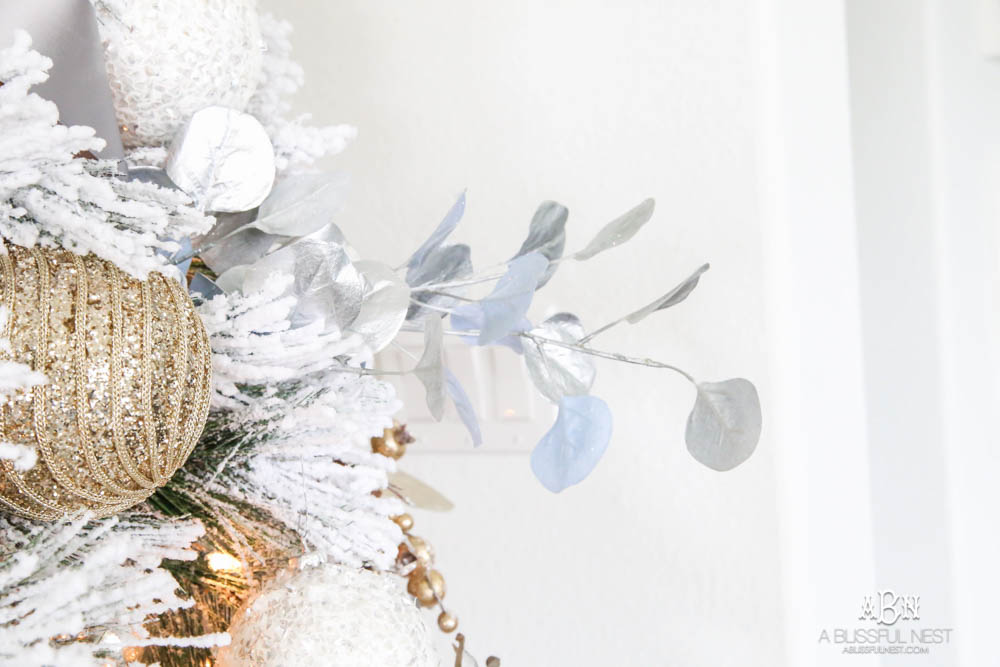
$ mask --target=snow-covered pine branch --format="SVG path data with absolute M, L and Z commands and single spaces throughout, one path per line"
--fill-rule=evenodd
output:
M 338 330 L 324 330 L 322 322 L 292 328 L 290 314 L 297 303 L 294 296 L 282 296 L 294 278 L 290 275 L 275 273 L 260 291 L 247 295 L 237 292 L 216 296 L 196 308 L 206 327 L 213 353 L 213 408 L 248 412 L 247 417 L 255 421 L 270 420 L 283 414 L 288 406 L 302 404 L 310 392 L 322 391 L 327 385 L 316 373 L 344 374 L 358 371 L 344 363 L 346 359 L 368 355 L 363 339 L 357 335 L 342 336 Z M 255 386 L 254 396 L 247 395 L 241 387 Z
M 30 49 L 31 39 L 24 31 L 18 31 L 11 46 L 0 51 L 0 170 L 0 237 L 21 246 L 64 247 L 82 255 L 90 252 L 112 262 L 138 279 L 168 264 L 157 251 L 175 252 L 180 246 L 173 240 L 208 231 L 214 221 L 190 206 L 186 194 L 137 181 L 119 179 L 115 161 L 84 159 L 75 155 L 102 150 L 104 143 L 90 127 L 60 125 L 57 105 L 29 91 L 31 87 L 47 79 L 51 60 Z
M 360 336 L 341 337 L 337 331 L 323 333 L 310 326 L 292 328 L 288 318 L 295 300 L 282 296 L 291 277 L 275 274 L 262 291 L 247 295 L 238 292 L 216 296 L 197 308 L 209 334 L 213 355 L 213 412 L 210 423 L 246 434 L 236 446 L 218 455 L 222 464 L 186 466 L 176 485 L 233 523 L 239 524 L 235 508 L 201 493 L 205 489 L 260 508 L 299 534 L 307 544 L 343 564 L 391 567 L 402 534 L 388 518 L 403 511 L 402 505 L 388 494 L 372 495 L 388 486 L 387 473 L 394 470 L 395 462 L 371 451 L 370 439 L 392 425 L 392 415 L 400 408 L 393 385 L 361 373 L 356 361 L 370 356 Z M 196 449 L 193 460 L 205 453 Z
M 106 656 L 118 656 L 123 647 L 143 644 L 149 637 L 142 624 L 152 615 L 191 605 L 176 595 L 177 583 L 169 573 L 159 567 L 162 559 L 193 560 L 197 554 L 188 547 L 205 532 L 199 522 L 163 520 L 130 513 L 109 519 L 90 522 L 85 514 L 48 525 L 0 515 L 0 655 L 0 665 L 106 665 Z M 183 645 L 199 638 L 162 638 L 157 640 Z M 209 638 L 217 643 L 227 641 L 225 636 Z

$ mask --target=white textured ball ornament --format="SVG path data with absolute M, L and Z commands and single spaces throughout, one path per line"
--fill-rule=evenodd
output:
M 417 606 L 403 588 L 403 581 L 396 576 L 330 564 L 323 564 L 281 576 L 237 614 L 230 627 L 231 645 L 219 650 L 215 660 L 218 667 L 275 667 L 291 665 L 307 667 L 436 667 L 440 664 Z
M 244 111 L 262 76 L 263 46 L 255 0 L 94 0 L 117 117 L 125 147 L 166 145 L 194 112 L 213 104 Z

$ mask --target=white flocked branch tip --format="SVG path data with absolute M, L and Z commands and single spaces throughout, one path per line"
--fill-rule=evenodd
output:
M 54 523 L 36 523 L 0 515 L 0 532 L 6 540 L 0 548 L 0 665 L 67 665 L 106 664 L 102 654 L 109 646 L 138 645 L 155 640 L 159 645 L 212 647 L 228 641 L 224 634 L 195 637 L 165 637 L 149 640 L 143 625 L 154 615 L 192 605 L 191 601 L 178 596 L 178 582 L 159 565 L 165 559 L 193 561 L 198 555 L 191 545 L 205 532 L 200 522 L 185 520 L 163 520 L 130 512 L 109 519 L 93 520 L 86 514 L 72 515 Z M 79 636 L 88 641 L 55 643 L 49 639 L 60 635 Z
M 30 49 L 32 39 L 23 31 L 15 31 L 13 44 L 0 43 L 0 77 L 5 83 L 0 89 L 0 135 L 3 139 L 3 159 L 0 168 L 0 198 L 8 205 L 0 206 L 0 238 L 25 247 L 41 246 L 69 248 L 81 256 L 90 252 L 113 263 L 133 277 L 144 280 L 150 271 L 162 270 L 171 256 L 179 250 L 177 239 L 208 232 L 213 220 L 191 206 L 187 194 L 142 181 L 122 179 L 116 161 L 87 159 L 75 156 L 85 152 L 99 152 L 106 143 L 94 135 L 93 127 L 60 125 L 58 107 L 30 89 L 47 79 L 53 61 Z

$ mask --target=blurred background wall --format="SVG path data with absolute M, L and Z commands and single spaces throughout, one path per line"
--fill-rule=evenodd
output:
M 474 452 L 455 425 L 419 422 L 420 406 L 406 415 L 418 440 L 400 466 L 446 493 L 458 506 L 449 514 L 417 513 L 417 532 L 433 541 L 449 585 L 448 598 L 476 655 L 499 654 L 509 665 L 878 665 L 876 658 L 840 655 L 816 643 L 820 627 L 849 627 L 876 586 L 921 594 L 925 618 L 958 633 L 934 664 L 988 665 L 988 628 L 998 620 L 982 590 L 999 590 L 1000 544 L 992 529 L 1000 499 L 991 479 L 999 456 L 991 426 L 997 406 L 997 178 L 1000 167 L 1000 62 L 990 58 L 1000 21 L 987 0 L 818 0 L 566 2 L 353 1 L 284 3 L 262 0 L 262 6 L 294 23 L 293 45 L 308 79 L 296 106 L 323 121 L 358 125 L 357 142 L 325 166 L 350 172 L 354 190 L 339 223 L 362 254 L 398 264 L 428 234 L 461 190 L 468 188 L 468 209 L 455 237 L 471 244 L 478 267 L 505 260 L 519 247 L 537 203 L 552 198 L 570 207 L 569 249 L 583 244 L 600 225 L 650 195 L 657 199 L 657 214 L 635 241 L 584 264 L 567 263 L 535 300 L 533 320 L 566 308 L 595 327 L 660 294 L 706 260 L 713 266 L 689 301 L 636 327 L 618 328 L 598 339 L 599 345 L 675 363 L 702 379 L 748 376 L 760 389 L 766 423 L 758 453 L 740 468 L 722 475 L 700 466 L 684 451 L 683 430 L 693 391 L 680 378 L 648 369 L 601 364 L 594 393 L 606 399 L 615 415 L 615 434 L 605 458 L 587 481 L 556 496 L 542 489 L 530 472 L 527 454 L 552 420 L 547 408 L 518 399 L 528 389 L 508 358 L 449 348 L 483 414 L 486 443 Z

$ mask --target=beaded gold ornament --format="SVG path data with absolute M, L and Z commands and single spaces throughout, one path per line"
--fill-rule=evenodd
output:
M 2 335 L 11 345 L 0 357 L 25 364 L 46 376 L 48 382 L 13 394 L 0 408 L 0 440 L 37 448 L 38 461 L 29 471 L 17 471 L 9 461 L 0 460 L 0 508 L 30 519 L 53 520 L 74 511 L 88 510 L 98 517 L 107 517 L 145 500 L 182 465 L 199 439 L 208 414 L 211 376 L 211 355 L 207 335 L 188 295 L 179 283 L 155 272 L 144 282 L 128 276 L 111 263 L 90 255 L 83 258 L 69 251 L 5 245 L 6 253 L 0 256 L 0 287 L 8 316 Z

